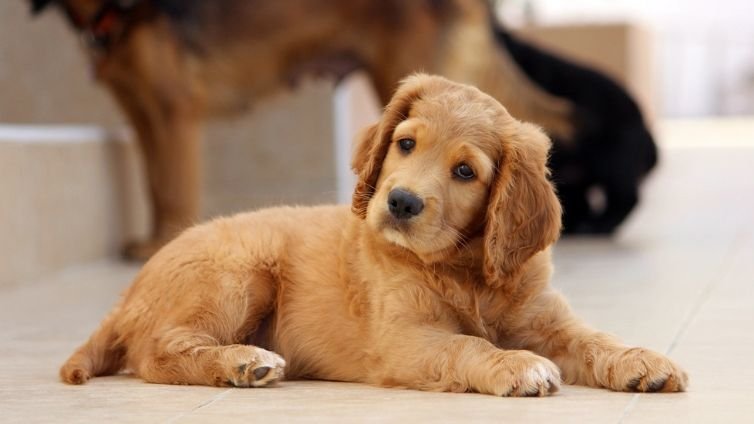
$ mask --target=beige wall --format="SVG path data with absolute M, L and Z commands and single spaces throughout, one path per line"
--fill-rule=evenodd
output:
M 61 14 L 50 10 L 33 19 L 28 8 L 28 2 L 20 0 L 0 0 L 0 123 L 96 123 L 111 124 L 122 122 L 114 104 L 106 93 L 94 84 L 90 76 L 87 62 L 73 32 L 69 30 Z
M 205 149 L 207 168 L 204 191 L 205 199 L 205 214 L 209 216 L 258 207 L 293 203 L 302 204 L 333 203 L 336 199 L 336 166 L 335 162 L 334 121 L 332 98 L 334 88 L 331 83 L 320 81 L 305 84 L 293 95 L 282 94 L 257 104 L 252 111 L 233 117 L 214 120 L 209 126 L 206 136 Z
M 643 26 L 625 23 L 611 23 L 607 24 L 581 24 L 537 26 L 530 26 L 516 29 L 523 38 L 555 52 L 562 54 L 578 62 L 592 66 L 605 72 L 626 87 L 634 96 L 644 111 L 648 120 L 653 122 L 660 100 L 655 88 L 655 81 L 653 75 L 653 49 L 650 32 Z

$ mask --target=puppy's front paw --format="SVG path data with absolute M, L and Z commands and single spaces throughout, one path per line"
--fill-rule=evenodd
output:
M 684 391 L 688 383 L 688 378 L 686 373 L 672 361 L 663 355 L 643 348 L 632 348 L 616 352 L 608 356 L 600 367 L 604 374 L 601 379 L 605 387 L 618 391 L 641 392 L 675 392 Z
M 285 360 L 279 355 L 275 353 L 255 346 L 236 345 L 233 350 L 226 355 L 226 361 L 227 377 L 225 384 L 236 387 L 262 387 L 270 385 L 280 380 L 284 377 Z
M 480 390 L 480 391 L 500 396 L 544 396 L 559 391 L 561 380 L 559 368 L 549 360 L 528 351 L 504 351 L 496 358 L 491 375 L 486 385 L 488 390 Z

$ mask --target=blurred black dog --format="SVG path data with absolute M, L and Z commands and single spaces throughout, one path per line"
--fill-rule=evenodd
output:
M 638 189 L 642 179 L 657 163 L 657 148 L 637 104 L 619 84 L 599 72 L 574 63 L 520 40 L 496 23 L 495 30 L 497 39 L 508 51 L 527 76 L 551 94 L 568 99 L 576 105 L 580 116 L 577 136 L 570 142 L 554 142 L 550 164 L 564 209 L 564 232 L 569 233 L 604 234 L 612 233 L 638 203 Z

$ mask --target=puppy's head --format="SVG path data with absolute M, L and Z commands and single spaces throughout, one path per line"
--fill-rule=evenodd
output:
M 498 284 L 508 276 L 512 276 L 524 261 L 556 240 L 560 229 L 560 206 L 547 176 L 546 161 L 550 141 L 537 127 L 514 120 L 497 101 L 473 87 L 455 83 L 440 77 L 419 74 L 404 80 L 386 109 L 380 122 L 367 129 L 356 149 L 352 165 L 358 176 L 352 207 L 355 213 L 365 219 L 368 226 L 389 241 L 411 251 L 427 262 L 440 260 L 457 251 L 459 245 L 474 237 L 483 237 L 485 275 L 490 284 Z

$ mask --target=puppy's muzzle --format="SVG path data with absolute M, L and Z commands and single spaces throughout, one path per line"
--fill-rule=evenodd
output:
M 403 220 L 405 219 L 409 219 L 421 213 L 424 208 L 424 204 L 422 200 L 414 194 L 402 188 L 397 188 L 390 191 L 387 202 L 389 211 L 395 218 Z

